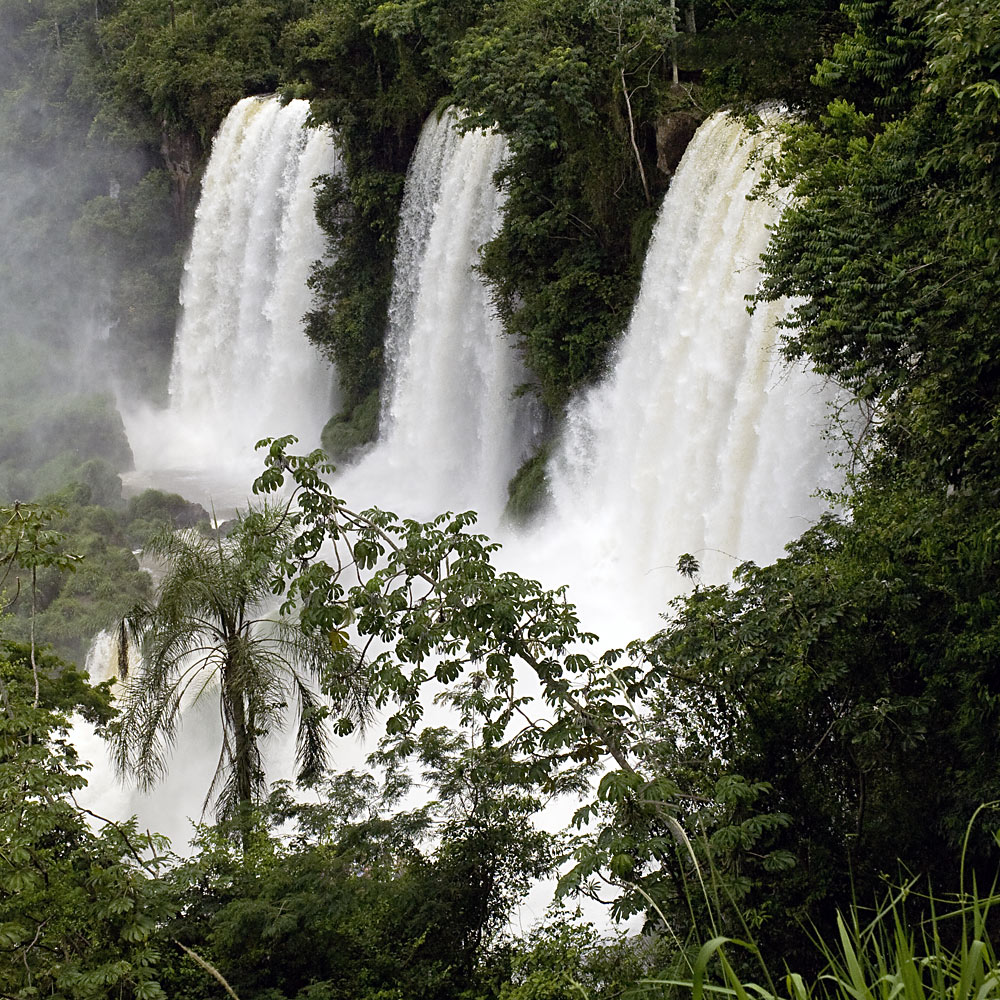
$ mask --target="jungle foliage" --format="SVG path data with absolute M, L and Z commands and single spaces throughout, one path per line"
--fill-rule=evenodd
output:
M 348 998 L 494 996 L 510 965 L 509 948 L 494 948 L 512 902 L 528 880 L 549 869 L 553 852 L 545 835 L 525 834 L 523 823 L 529 807 L 486 770 L 461 769 L 478 755 L 458 737 L 441 734 L 424 741 L 422 761 L 437 798 L 414 811 L 400 807 L 408 782 L 400 773 L 376 783 L 370 775 L 344 774 L 323 783 L 320 804 L 304 805 L 281 786 L 253 817 L 253 833 L 242 845 L 229 824 L 200 830 L 194 855 L 184 861 L 171 854 L 164 840 L 138 830 L 134 822 L 111 822 L 78 805 L 76 795 L 87 782 L 68 735 L 70 712 L 80 712 L 101 730 L 110 721 L 109 684 L 95 690 L 69 665 L 43 654 L 33 669 L 27 647 L 4 640 L 0 652 L 0 992 L 18 1000 L 43 995 L 88 1000 L 112 996 L 142 1000 L 207 1000 L 220 994 L 220 977 L 243 998 Z
M 314 121 L 334 126 L 345 162 L 345 175 L 327 180 L 316 208 L 332 251 L 312 278 L 316 302 L 306 324 L 310 336 L 337 364 L 348 412 L 380 385 L 396 226 L 405 172 L 421 126 L 430 112 L 452 103 L 467 109 L 466 128 L 499 128 L 512 151 L 498 179 L 509 192 L 503 229 L 484 249 L 483 268 L 509 332 L 523 349 L 535 391 L 558 413 L 574 389 L 596 378 L 628 319 L 655 210 L 677 156 L 658 149 L 657 128 L 678 111 L 696 120 L 723 102 L 748 104 L 767 98 L 807 101 L 804 78 L 831 43 L 838 16 L 833 2 L 777 0 L 739 8 L 704 0 L 681 4 L 673 20 L 669 5 L 643 0 L 562 0 L 553 4 L 351 0 L 205 3 L 201 0 L 103 0 L 98 4 L 36 6 L 5 0 L 4 141 L 5 174 L 24 182 L 18 201 L 19 242 L 5 333 L 13 335 L 23 310 L 59 350 L 75 337 L 62 302 L 17 279 L 29 251 L 46 264 L 23 273 L 81 291 L 93 304 L 94 321 L 108 325 L 115 358 L 130 371 L 138 394 L 162 391 L 170 349 L 182 250 L 190 227 L 200 173 L 220 120 L 239 97 L 276 91 L 312 100 Z M 40 166 L 60 163 L 62 148 L 76 149 L 76 162 L 54 199 L 31 183 Z M 55 276 L 49 263 L 54 243 L 70 249 Z M 50 316 L 39 311 L 48 298 L 55 309 Z
M 3 623 L 3 632 L 12 639 L 27 640 L 31 629 L 59 656 L 83 666 L 93 637 L 102 630 L 111 629 L 131 607 L 150 598 L 151 588 L 150 574 L 140 567 L 137 555 L 158 533 L 168 530 L 208 527 L 208 515 L 199 505 L 189 503 L 178 495 L 149 489 L 125 502 L 121 496 L 121 481 L 103 466 L 93 462 L 84 464 L 83 471 L 98 474 L 100 490 L 77 472 L 66 477 L 71 481 L 61 489 L 42 495 L 43 510 L 47 511 L 49 528 L 57 533 L 56 552 L 75 556 L 71 573 L 58 564 L 37 568 L 33 594 L 27 568 L 18 564 L 7 584 L 9 601 L 2 606 L 9 616 Z
M 658 201 L 670 179 L 658 145 L 657 128 L 678 112 L 697 120 L 724 101 L 748 104 L 773 97 L 804 102 L 808 72 L 831 39 L 837 5 L 791 3 L 736 11 L 726 4 L 694 3 L 676 17 L 684 44 L 676 45 L 669 5 L 641 0 L 437 4 L 420 0 L 398 3 L 340 0 L 320 6 L 290 29 L 290 92 L 312 99 L 315 119 L 332 124 L 346 153 L 347 179 L 331 179 L 320 201 L 320 218 L 330 235 L 331 262 L 317 269 L 313 281 L 319 307 L 309 318 L 309 335 L 335 357 L 349 404 L 359 402 L 380 380 L 396 221 L 403 177 L 420 128 L 430 110 L 452 104 L 467 111 L 461 128 L 496 128 L 508 139 L 510 155 L 496 178 L 507 194 L 502 230 L 484 246 L 482 268 L 507 330 L 520 347 L 530 370 L 532 389 L 558 414 L 573 391 L 600 376 L 610 348 L 627 323 Z M 680 82 L 674 86 L 671 53 L 675 49 Z M 771 37 L 772 47 L 761 49 L 760 35 Z
M 320 456 L 292 456 L 287 439 L 270 444 L 260 490 L 297 486 L 280 546 L 267 556 L 268 586 L 302 609 L 299 626 L 328 653 L 317 684 L 336 706 L 352 670 L 363 669 L 367 696 L 385 715 L 385 737 L 368 776 L 311 775 L 319 804 L 304 808 L 286 788 L 258 805 L 254 829 L 206 828 L 192 860 L 172 861 L 128 824 L 90 828 L 71 797 L 80 780 L 64 714 L 80 702 L 104 725 L 101 701 L 33 641 L 61 641 L 54 608 L 110 549 L 114 580 L 143 590 L 128 550 L 163 516 L 178 528 L 170 498 L 139 498 L 128 512 L 114 511 L 119 455 L 82 474 L 88 455 L 54 452 L 28 469 L 35 489 L 66 463 L 69 544 L 88 556 L 71 577 L 63 543 L 35 518 L 28 549 L 3 541 L 31 607 L 29 631 L 15 618 L 0 654 L 0 795 L 4 796 L 0 952 L 6 995 L 210 997 L 220 990 L 212 968 L 244 998 L 617 996 L 627 981 L 664 996 L 705 966 L 723 937 L 747 938 L 807 976 L 841 960 L 810 947 L 810 933 L 863 952 L 837 911 L 876 905 L 888 885 L 992 886 L 997 876 L 994 812 L 975 809 L 998 795 L 998 625 L 998 274 L 996 153 L 1000 126 L 1000 14 L 984 0 L 849 0 L 843 6 L 794 0 L 679 4 L 680 39 L 663 4 L 582 0 L 469 2 L 320 0 L 310 3 L 31 4 L 2 0 L 2 167 L 16 184 L 24 248 L 74 235 L 80 249 L 40 276 L 57 283 L 105 246 L 126 265 L 113 280 L 117 337 L 156 340 L 167 308 L 160 283 L 176 280 L 175 243 L 208 138 L 234 97 L 276 88 L 313 99 L 313 117 L 336 126 L 348 171 L 317 200 L 337 263 L 317 268 L 310 334 L 338 361 L 348 401 L 370 409 L 340 420 L 350 447 L 358 445 L 378 387 L 396 219 L 406 165 L 425 115 L 452 101 L 468 109 L 467 127 L 498 126 L 508 139 L 506 218 L 481 267 L 551 409 L 596 375 L 626 320 L 657 199 L 669 180 L 658 167 L 656 125 L 663 117 L 783 97 L 798 109 L 767 178 L 795 195 L 767 255 L 761 299 L 795 298 L 785 347 L 842 386 L 860 409 L 842 416 L 853 435 L 849 482 L 839 506 L 769 566 L 741 565 L 731 586 L 703 586 L 690 554 L 678 563 L 694 590 L 667 610 L 661 631 L 622 650 L 599 651 L 562 593 L 497 569 L 469 514 L 417 525 L 381 511 L 350 511 L 330 493 Z M 500 930 L 526 880 L 562 862 L 562 893 L 613 893 L 617 915 L 642 914 L 654 949 L 602 947 L 563 921 L 523 945 L 504 943 Z M 64 308 L 10 270 L 13 248 L 3 261 L 5 334 L 22 320 L 12 305 L 40 303 L 20 332 L 17 377 L 41 382 L 33 340 L 70 341 Z M 525 833 L 543 800 L 590 787 L 567 842 Z M 25 183 L 68 140 L 95 154 L 50 194 Z M 4 411 L 9 477 L 35 447 L 27 421 Z M 429 690 L 441 691 L 461 721 L 452 734 L 424 724 Z M 893 937 L 905 959 L 899 995 L 920 996 L 903 916 Z M 405 768 L 422 770 L 434 804 L 404 808 Z M 103 421 L 100 403 L 67 411 L 78 434 Z M 907 896 L 906 911 L 920 921 L 930 906 L 922 890 Z M 360 660 L 348 644 L 348 628 L 371 643 Z M 977 990 L 997 982 L 974 961 Z M 716 957 L 728 989 L 744 987 Z

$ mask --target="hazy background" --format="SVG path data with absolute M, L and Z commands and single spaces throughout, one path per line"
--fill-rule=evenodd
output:
M 163 395 L 173 327 L 184 223 L 171 204 L 168 177 L 161 168 L 154 130 L 120 113 L 101 53 L 101 5 L 49 0 L 0 0 L 0 437 L 0 502 L 39 497 L 75 478 L 90 482 L 98 492 L 113 488 L 107 478 L 129 467 L 131 458 L 114 399 L 134 397 L 155 398 Z

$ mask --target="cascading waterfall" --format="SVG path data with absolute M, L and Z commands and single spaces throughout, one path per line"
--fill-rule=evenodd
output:
M 339 168 L 334 146 L 328 131 L 304 128 L 309 104 L 297 100 L 282 108 L 276 99 L 248 98 L 233 107 L 215 139 L 206 172 L 181 291 L 182 314 L 177 333 L 170 382 L 170 402 L 167 411 L 128 414 L 126 424 L 136 457 L 138 483 L 176 489 L 200 501 L 222 499 L 224 507 L 243 502 L 260 464 L 252 446 L 260 437 L 294 432 L 308 449 L 318 444 L 320 430 L 334 408 L 331 371 L 304 336 L 302 319 L 312 303 L 306 281 L 313 263 L 323 255 L 324 239 L 314 214 L 314 179 Z M 103 743 L 81 719 L 74 727 L 74 738 L 96 766 L 85 798 L 94 811 L 113 817 L 138 812 L 143 823 L 171 836 L 180 848 L 190 836 L 189 818 L 198 819 L 219 753 L 220 724 L 210 691 L 198 702 L 185 706 L 182 735 L 164 782 L 151 795 L 119 786 Z M 114 675 L 114 638 L 101 632 L 92 645 L 86 669 L 98 681 Z M 269 761 L 275 775 L 291 774 L 293 750 L 279 734 L 270 749 Z
M 367 500 L 417 516 L 431 516 L 445 509 L 477 509 L 487 524 L 496 522 L 506 500 L 506 484 L 532 447 L 538 426 L 529 399 L 513 397 L 525 375 L 516 351 L 505 337 L 483 282 L 474 270 L 481 246 L 493 236 L 499 224 L 503 200 L 492 179 L 507 149 L 500 135 L 476 131 L 460 135 L 451 111 L 426 123 L 408 173 L 401 216 L 387 343 L 388 390 L 382 414 L 379 444 L 356 469 L 345 474 L 344 490 L 362 492 Z
M 392 291 L 389 308 L 389 324 L 385 344 L 387 380 L 391 385 L 403 372 L 407 358 L 411 355 L 410 340 L 428 243 L 440 200 L 446 165 L 454 159 L 461 138 L 450 110 L 439 116 L 432 115 L 424 125 L 408 169 L 398 227 Z M 387 392 L 381 420 L 383 431 L 392 423 L 392 396 Z M 497 151 L 502 153 L 502 144 L 497 144 Z
M 426 124 L 406 182 L 387 341 L 388 385 L 379 440 L 363 460 L 338 475 L 337 494 L 421 517 L 469 506 L 481 511 L 485 531 L 505 537 L 504 564 L 554 585 L 568 582 L 585 622 L 609 644 L 648 634 L 683 583 L 674 568 L 679 553 L 696 555 L 707 579 L 724 580 L 738 561 L 771 559 L 823 509 L 813 492 L 838 480 L 821 438 L 828 397 L 816 378 L 784 367 L 776 353 L 778 307 L 747 314 L 745 299 L 759 283 L 758 262 L 780 208 L 745 198 L 758 176 L 748 160 L 759 139 L 748 139 L 738 123 L 720 114 L 702 125 L 677 171 L 654 232 L 633 317 L 608 379 L 573 403 L 549 470 L 553 502 L 532 529 L 514 534 L 500 525 L 506 483 L 536 442 L 538 422 L 528 401 L 514 395 L 524 373 L 474 269 L 480 247 L 497 229 L 503 202 L 491 179 L 506 150 L 501 137 L 479 132 L 460 135 L 449 116 Z M 172 374 L 169 436 L 188 430 L 201 437 L 196 453 L 206 463 L 238 441 L 295 428 L 293 417 L 318 429 L 331 410 L 325 374 L 301 334 L 299 319 L 309 306 L 305 276 L 322 243 L 312 220 L 311 178 L 334 163 L 329 137 L 301 130 L 306 106 L 253 99 L 236 105 L 216 140 L 184 283 L 184 311 Z M 186 729 L 167 787 L 143 805 L 144 820 L 177 833 L 155 804 L 181 802 L 180 812 L 197 815 L 206 781 L 192 773 L 212 755 L 198 744 L 214 727 L 209 722 Z M 97 794 L 115 795 L 101 768 Z
M 170 378 L 168 411 L 129 419 L 129 430 L 140 471 L 173 469 L 208 471 L 213 481 L 229 476 L 245 491 L 257 466 L 252 444 L 264 435 L 295 434 L 311 448 L 334 408 L 331 370 L 304 336 L 302 319 L 312 303 L 307 281 L 312 264 L 323 255 L 324 239 L 314 215 L 314 180 L 339 168 L 334 144 L 327 130 L 304 128 L 309 105 L 300 99 L 282 107 L 275 98 L 246 98 L 233 107 L 216 136 L 206 172 L 181 290 L 181 311 Z
M 507 482 L 532 445 L 535 426 L 530 403 L 512 396 L 524 373 L 474 269 L 480 246 L 492 236 L 500 219 L 501 197 L 491 180 L 507 149 L 500 136 L 478 132 L 460 136 L 450 113 L 425 126 L 408 175 L 402 212 L 387 344 L 389 379 L 380 442 L 363 463 L 344 477 L 374 502 L 420 516 L 467 506 L 486 511 L 494 522 L 503 506 Z M 303 132 L 304 101 L 280 109 L 275 102 L 250 99 L 233 107 L 213 145 L 182 290 L 183 311 L 172 368 L 170 409 L 155 427 L 160 449 L 149 460 L 163 482 L 165 438 L 170 461 L 211 470 L 198 484 L 218 490 L 220 475 L 213 463 L 234 443 L 298 428 L 291 418 L 313 414 L 316 434 L 333 406 L 304 338 L 288 336 L 310 304 L 305 279 L 323 244 L 313 222 L 311 180 L 330 166 L 331 146 L 325 134 Z M 187 816 L 198 816 L 218 749 L 218 726 L 208 700 L 185 709 L 184 730 L 164 786 L 148 797 L 118 787 L 106 760 L 98 766 L 90 793 L 93 802 L 119 816 L 138 809 L 144 821 L 184 842 Z M 93 676 L 104 679 L 114 660 L 111 638 L 103 633 L 95 641 L 88 666 Z M 291 773 L 292 747 L 279 737 L 269 753 L 269 771 Z M 98 742 L 81 722 L 76 731 L 98 761 L 102 757 Z M 237 480 L 244 493 L 250 479 Z
M 835 484 L 822 436 L 828 400 L 819 382 L 801 371 L 786 370 L 777 354 L 777 307 L 747 314 L 745 297 L 759 287 L 758 261 L 781 209 L 765 202 L 745 200 L 759 175 L 748 162 L 760 139 L 750 140 L 736 121 L 720 114 L 700 127 L 670 185 L 652 238 L 632 319 L 605 381 L 573 402 L 548 469 L 552 500 L 540 523 L 504 542 L 503 566 L 555 585 L 566 584 L 584 627 L 600 636 L 599 650 L 650 636 L 661 624 L 658 617 L 687 584 L 675 569 L 678 556 L 688 551 L 698 559 L 706 582 L 725 582 L 739 561 L 772 559 L 820 513 L 823 504 L 812 496 L 817 487 Z M 573 804 L 556 802 L 542 821 L 559 830 L 569 823 Z M 539 915 L 551 891 L 536 890 L 532 900 Z
M 683 158 L 663 204 L 647 256 L 640 294 L 609 379 L 576 401 L 549 469 L 553 507 L 525 546 L 515 543 L 542 578 L 571 583 L 570 595 L 607 628 L 614 642 L 636 637 L 656 627 L 656 615 L 683 586 L 675 568 L 678 555 L 691 552 L 700 562 L 704 580 L 724 582 L 739 562 L 771 560 L 824 509 L 814 492 L 839 481 L 822 439 L 829 397 L 816 377 L 784 366 L 777 352 L 779 306 L 747 312 L 746 297 L 756 291 L 761 276 L 757 265 L 781 208 L 767 201 L 745 199 L 760 175 L 749 160 L 763 140 L 749 137 L 735 119 L 719 113 L 700 128 Z

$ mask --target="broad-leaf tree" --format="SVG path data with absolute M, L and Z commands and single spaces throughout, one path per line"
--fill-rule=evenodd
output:
M 579 823 L 598 820 L 591 847 L 581 851 L 575 876 L 565 883 L 591 891 L 588 883 L 598 878 L 624 892 L 616 908 L 623 915 L 643 909 L 666 877 L 679 897 L 690 863 L 676 848 L 689 842 L 678 818 L 714 804 L 713 823 L 727 825 L 733 812 L 747 811 L 747 797 L 727 792 L 712 799 L 699 775 L 664 769 L 675 734 L 662 732 L 644 705 L 673 686 L 699 681 L 696 673 L 664 661 L 650 644 L 638 643 L 597 656 L 588 651 L 597 638 L 583 630 L 564 589 L 552 590 L 492 564 L 496 545 L 470 531 L 474 514 L 443 515 L 428 524 L 402 519 L 382 510 L 352 511 L 331 493 L 321 453 L 293 457 L 285 451 L 292 438 L 268 442 L 267 467 L 254 488 L 273 493 L 289 478 L 298 486 L 288 509 L 293 532 L 274 584 L 285 591 L 289 607 L 303 606 L 303 627 L 317 635 L 354 628 L 364 643 L 381 647 L 363 666 L 375 704 L 396 709 L 386 717 L 382 759 L 401 760 L 419 753 L 428 685 L 446 685 L 445 695 L 467 723 L 475 719 L 483 752 L 502 750 L 504 780 L 543 795 L 589 791 L 588 778 L 603 772 L 590 804 L 578 813 Z M 753 812 L 767 816 L 732 851 L 758 850 L 762 829 L 782 822 L 765 802 Z M 344 643 L 335 677 L 348 677 L 355 655 Z M 764 794 L 762 788 L 751 788 L 753 800 Z
M 589 775 L 601 778 L 576 820 L 590 826 L 564 885 L 616 896 L 619 915 L 648 910 L 654 924 L 714 921 L 717 933 L 743 933 L 741 913 L 756 922 L 764 940 L 789 953 L 801 939 L 797 916 L 819 921 L 851 897 L 850 872 L 859 897 L 871 902 L 881 890 L 880 873 L 904 870 L 933 876 L 942 890 L 955 880 L 967 820 L 996 783 L 996 546 L 985 545 L 994 520 L 968 495 L 921 491 L 908 482 L 852 500 L 853 521 L 830 516 L 801 538 L 774 567 L 741 566 L 735 587 L 700 588 L 670 608 L 665 628 L 650 640 L 596 655 L 564 593 L 494 567 L 494 545 L 469 531 L 473 515 L 445 515 L 426 525 L 377 510 L 352 511 L 332 495 L 320 456 L 288 456 L 285 439 L 271 443 L 259 489 L 273 492 L 290 476 L 298 487 L 290 545 L 279 567 L 289 601 L 305 606 L 305 628 L 321 633 L 352 628 L 381 649 L 365 666 L 375 702 L 392 707 L 384 750 L 401 758 L 418 752 L 428 682 L 443 685 L 462 714 L 480 718 L 482 746 L 504 749 L 506 778 L 547 794 L 581 788 Z M 990 877 L 993 858 L 985 839 L 969 840 L 966 861 L 982 877 Z M 681 560 L 682 573 L 696 572 L 690 558 Z M 941 781 L 921 781 L 938 767 Z M 953 554 L 948 540 L 968 542 Z

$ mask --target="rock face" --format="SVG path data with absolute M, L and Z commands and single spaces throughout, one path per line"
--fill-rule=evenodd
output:
M 170 176 L 175 213 L 178 219 L 184 218 L 186 212 L 188 192 L 191 181 L 200 159 L 200 145 L 196 136 L 187 132 L 171 132 L 164 121 L 161 136 L 161 153 Z
M 657 167 L 664 175 L 671 176 L 677 167 L 686 148 L 693 137 L 700 123 L 700 119 L 690 112 L 678 111 L 660 118 L 656 124 Z

